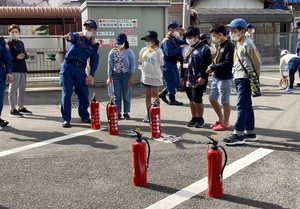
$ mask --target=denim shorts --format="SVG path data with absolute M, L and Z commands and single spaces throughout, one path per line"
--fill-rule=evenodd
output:
M 213 78 L 211 85 L 209 97 L 209 100 L 218 101 L 219 97 L 221 97 L 221 104 L 226 104 L 230 102 L 231 87 L 232 83 L 232 79 L 228 79 L 222 80 L 217 78 Z

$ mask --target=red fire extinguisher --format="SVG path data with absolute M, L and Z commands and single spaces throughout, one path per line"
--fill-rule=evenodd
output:
M 133 185 L 138 186 L 143 186 L 147 184 L 147 170 L 149 165 L 150 151 L 150 146 L 148 141 L 144 138 L 142 138 L 142 134 L 141 134 L 139 129 L 137 128 L 138 129 L 132 131 L 137 134 L 136 137 L 137 137 L 136 141 L 132 142 L 132 181 Z M 148 147 L 148 154 L 146 157 L 146 151 L 147 153 L 146 147 L 146 143 Z
M 223 172 L 227 162 L 227 154 L 224 148 L 220 146 L 218 146 L 218 141 L 217 141 L 215 136 L 214 135 L 210 136 L 206 136 L 212 141 L 206 144 L 212 144 L 211 148 L 207 150 L 206 154 L 207 164 L 207 172 L 208 184 L 208 188 L 207 192 L 208 196 L 218 198 L 223 196 Z M 224 152 L 225 157 L 224 162 L 223 166 L 222 164 L 222 156 L 223 154 L 222 149 Z
M 157 98 L 152 98 L 155 100 L 149 105 L 148 110 L 148 116 L 150 124 L 151 139 L 152 138 L 157 138 L 161 137 L 161 121 L 160 114 L 159 99 Z
M 114 96 L 111 96 L 111 98 L 109 102 L 106 107 L 106 110 L 108 122 L 108 133 L 111 135 L 118 135 L 118 121 L 117 110 L 117 106 L 114 101 Z
M 90 103 L 90 115 L 91 125 L 91 129 L 97 130 L 100 129 L 100 117 L 99 106 L 99 102 L 96 97 L 96 93 L 93 93 L 93 95 L 92 99 Z

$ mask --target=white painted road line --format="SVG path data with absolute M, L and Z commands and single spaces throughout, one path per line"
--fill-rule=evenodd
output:
M 208 185 L 207 178 L 208 177 L 206 177 L 202 179 L 177 192 L 165 198 L 146 208 L 147 209 L 170 209 L 174 207 L 191 198 L 199 193 L 204 191 L 206 190 Z M 223 179 L 225 179 L 230 176 L 246 167 L 274 151 L 274 150 L 262 148 L 259 148 L 246 156 L 236 161 L 225 167 L 225 169 L 223 175 Z M 226 181 L 224 185 L 225 187 L 226 185 Z
M 63 136 L 51 139 L 43 141 L 28 145 L 16 148 L 15 148 L 8 150 L 0 152 L 0 157 L 6 156 L 12 154 L 24 151 L 35 148 L 61 141 L 80 136 L 85 135 L 99 131 L 100 130 L 87 130 L 81 132 L 75 133 L 68 135 Z
M 264 76 L 260 76 L 260 78 L 268 79 L 272 80 L 276 80 L 279 81 L 281 79 L 279 75 L 278 78 L 268 77 Z M 299 82 L 300 82 L 300 81 L 295 80 L 294 82 L 297 82 L 295 83 Z

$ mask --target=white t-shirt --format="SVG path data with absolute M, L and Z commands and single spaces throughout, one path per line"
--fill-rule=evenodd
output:
M 162 75 L 161 66 L 163 66 L 163 52 L 161 48 L 157 47 L 153 50 L 149 50 L 148 47 L 145 47 L 140 50 L 139 55 L 139 70 L 140 68 L 142 74 L 141 77 L 141 82 L 148 85 L 155 86 L 159 86 L 163 85 Z

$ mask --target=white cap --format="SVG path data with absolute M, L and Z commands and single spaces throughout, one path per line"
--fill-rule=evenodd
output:
M 280 54 L 280 56 L 286 55 L 290 53 L 289 52 L 288 50 L 282 50 Z

